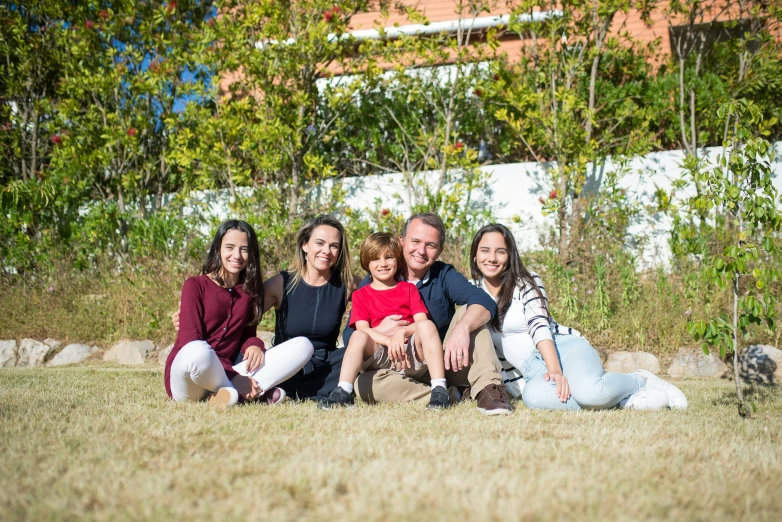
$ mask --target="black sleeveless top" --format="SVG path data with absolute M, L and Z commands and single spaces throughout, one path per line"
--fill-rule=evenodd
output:
M 274 342 L 275 346 L 293 338 L 301 336 L 308 338 L 313 344 L 315 357 L 325 359 L 329 351 L 335 350 L 344 313 L 346 309 L 346 289 L 339 273 L 334 273 L 327 283 L 318 287 L 312 286 L 301 280 L 292 292 L 288 293 L 288 285 L 293 276 L 289 272 L 283 271 L 283 296 L 281 304 L 276 313 L 275 335 Z

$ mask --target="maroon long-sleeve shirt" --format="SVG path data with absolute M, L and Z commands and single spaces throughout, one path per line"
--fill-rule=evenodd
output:
M 264 350 L 264 342 L 256 336 L 256 326 L 248 326 L 253 317 L 253 312 L 251 296 L 238 286 L 228 289 L 220 287 L 206 275 L 187 278 L 182 290 L 180 309 L 180 326 L 175 344 L 166 361 L 164 380 L 167 393 L 171 398 L 170 375 L 172 362 L 181 348 L 193 340 L 204 340 L 215 351 L 229 379 L 233 379 L 237 374 L 232 367 L 232 362 L 240 350 L 243 354 L 249 346 L 257 346 Z

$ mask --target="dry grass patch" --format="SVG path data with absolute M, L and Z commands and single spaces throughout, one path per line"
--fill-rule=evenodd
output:
M 0 520 L 139 519 L 274 520 L 580 520 L 781 520 L 782 512 L 782 397 L 777 389 L 761 388 L 750 392 L 760 409 L 755 419 L 744 421 L 737 416 L 729 381 L 685 381 L 680 384 L 692 402 L 689 411 L 643 412 L 615 411 L 568 413 L 531 412 L 521 405 L 509 418 L 484 418 L 471 403 L 437 414 L 412 405 L 359 406 L 351 410 L 322 412 L 310 403 L 269 408 L 261 405 L 242 406 L 220 413 L 203 404 L 176 404 L 164 398 L 161 369 L 128 369 L 97 365 L 77 368 L 0 370 Z

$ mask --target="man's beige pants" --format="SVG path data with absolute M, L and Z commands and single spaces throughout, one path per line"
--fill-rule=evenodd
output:
M 428 368 L 424 366 L 417 372 L 407 371 L 403 374 L 390 368 L 367 371 L 359 375 L 355 383 L 356 394 L 365 402 L 428 402 L 431 390 Z M 460 371 L 446 370 L 446 378 L 448 386 L 471 386 L 471 394 L 473 398 L 489 384 L 502 385 L 501 366 L 497 358 L 489 330 L 484 326 L 471 333 L 470 350 L 470 364 Z M 456 310 L 445 338 L 446 344 L 455 326 L 465 314 L 467 306 L 462 306 Z

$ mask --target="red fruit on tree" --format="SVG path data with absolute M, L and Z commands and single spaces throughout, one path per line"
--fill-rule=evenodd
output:
M 500 75 L 496 73 L 493 76 L 494 81 L 499 81 L 500 79 Z
M 381 210 L 381 214 L 382 216 L 386 216 L 390 214 L 390 210 L 386 208 L 385 208 Z
M 477 97 L 481 97 L 482 95 L 482 90 L 478 88 L 477 87 L 474 91 L 474 95 Z
M 338 5 L 335 4 L 331 9 L 331 10 L 333 14 L 337 14 L 341 13 L 342 10 L 341 9 Z
M 463 147 L 463 142 L 461 141 L 457 141 L 454 146 L 455 146 L 456 149 L 462 149 Z
M 333 15 L 332 11 L 328 10 L 324 13 L 324 18 L 326 22 L 331 22 Z
M 50 139 L 51 143 L 52 143 L 55 145 L 60 145 L 62 142 L 62 138 L 58 135 L 53 135 Z
M 555 199 L 558 197 L 558 193 L 556 189 L 555 189 L 550 192 L 549 197 L 551 199 Z
M 176 1 L 172 1 L 168 3 L 166 10 L 167 13 L 171 13 L 175 10 L 177 6 L 177 2 Z
M 128 136 L 132 137 L 136 136 L 137 132 L 137 129 L 133 127 L 130 127 L 127 132 Z
M 88 19 L 88 20 L 85 21 L 84 26 L 86 29 L 90 30 L 94 27 L 94 23 L 93 21 Z

